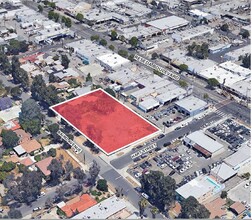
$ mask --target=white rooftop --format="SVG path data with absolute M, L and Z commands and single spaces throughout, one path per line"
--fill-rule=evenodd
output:
M 250 54 L 251 52 L 251 46 L 250 44 L 248 45 L 235 50 L 229 52 L 224 55 L 224 58 L 228 60 L 238 60 L 240 56 L 244 56 L 246 54 Z
M 187 138 L 198 145 L 206 150 L 211 153 L 214 153 L 224 147 L 223 146 L 223 145 L 216 141 L 211 138 L 205 134 L 204 133 L 203 131 L 199 130 L 190 134 L 185 138 Z
M 126 208 L 126 202 L 122 199 L 119 198 L 115 196 L 113 196 L 95 205 L 81 213 L 73 217 L 72 219 L 106 219 L 113 215 L 114 214 Z
M 183 26 L 187 25 L 190 22 L 184 19 L 173 15 L 173 16 L 166 17 L 152 21 L 151 21 L 146 24 L 157 28 L 161 30 L 170 30 Z
M 14 106 L 10 108 L 2 111 L 0 111 L 0 118 L 5 122 L 7 122 L 13 119 L 15 119 L 19 117 L 19 112 L 20 114 L 21 110 L 20 106 Z
M 219 165 L 218 165 L 211 170 L 211 173 L 218 178 L 218 177 L 225 181 L 226 180 L 233 176 L 238 172 L 236 171 L 234 171 L 231 167 L 224 163 L 223 163 Z
M 143 99 L 145 100 L 141 102 L 140 101 L 139 106 L 144 108 L 148 110 L 149 109 L 159 106 L 159 102 L 154 98 L 153 97 L 149 97 L 145 99 Z
M 237 74 L 243 77 L 246 77 L 251 75 L 251 70 L 247 68 L 245 68 L 231 61 L 227 61 L 218 65 L 221 67 L 222 67 L 222 68 Z
M 108 66 L 113 69 L 116 69 L 123 66 L 124 65 L 129 63 L 130 61 L 127 59 L 121 56 L 116 53 L 107 53 L 109 54 L 102 55 L 97 57 L 97 61 L 98 60 L 102 63 L 106 64 Z
M 249 159 L 250 159 L 251 155 L 251 147 L 250 147 L 246 145 L 241 147 L 240 147 L 237 152 L 236 152 L 230 156 L 225 159 L 224 160 L 225 163 L 234 168 L 235 167 L 239 165 L 241 163 Z
M 216 187 L 217 188 L 221 186 L 217 185 L 215 186 L 211 181 L 216 182 L 207 176 L 199 176 L 182 186 L 175 190 L 180 195 L 185 199 L 191 196 L 196 197 L 194 198 L 198 199 L 204 195 L 211 191 Z
M 198 9 L 193 9 L 189 11 L 191 12 L 189 13 L 191 13 L 197 16 L 202 17 L 207 17 L 212 16 L 210 14 L 202 11 Z
M 192 112 L 196 110 L 201 109 L 207 106 L 207 103 L 204 101 L 194 96 L 191 96 L 187 97 L 183 99 L 176 102 L 175 104 L 185 109 L 190 112 Z
M 19 156 L 26 153 L 25 149 L 20 145 L 17 146 L 12 149 L 19 155 L 17 156 Z

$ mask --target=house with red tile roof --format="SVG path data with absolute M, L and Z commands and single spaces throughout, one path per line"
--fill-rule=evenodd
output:
M 21 144 L 25 142 L 27 142 L 31 140 L 32 136 L 31 134 L 26 132 L 22 129 L 16 129 L 18 130 L 14 130 L 14 131 L 17 135 L 19 138 L 19 144 Z
M 50 174 L 51 173 L 50 170 L 47 169 L 47 168 L 50 164 L 53 158 L 54 157 L 48 157 L 40 161 L 35 164 L 38 169 L 44 174 L 44 176 L 48 177 Z
M 225 208 L 226 200 L 221 198 L 218 198 L 210 202 L 205 204 L 205 207 L 209 210 L 211 214 L 210 215 L 210 219 L 214 219 L 216 216 L 220 217 L 220 218 L 225 216 L 227 213 L 226 206 Z
M 60 206 L 59 208 L 65 213 L 68 218 L 72 217 L 74 215 L 82 212 L 97 204 L 96 200 L 92 198 L 89 194 L 83 194 L 82 196 L 78 196 L 67 202 L 66 202 L 64 206 Z
M 230 209 L 237 217 L 238 218 L 243 214 L 246 209 L 245 205 L 240 202 L 236 201 L 238 202 L 236 202 L 230 206 Z
M 27 141 L 20 144 L 24 150 L 28 153 L 34 152 L 35 151 L 41 148 L 41 145 L 37 140 L 33 139 L 28 141 Z
M 29 166 L 30 166 L 35 163 L 34 162 L 30 157 L 26 157 L 28 158 L 25 158 L 21 160 L 20 159 L 20 164 L 22 164 L 28 167 Z

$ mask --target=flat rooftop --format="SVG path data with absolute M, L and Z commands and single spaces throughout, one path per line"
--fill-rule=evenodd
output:
M 109 155 L 138 142 L 143 139 L 154 135 L 161 131 L 156 127 L 154 126 L 130 109 L 122 104 L 116 99 L 105 92 L 101 88 L 80 96 L 69 100 L 51 107 L 52 110 L 78 131 L 86 137 L 106 154 Z
M 187 97 L 183 99 L 176 102 L 175 104 L 182 108 L 188 110 L 186 111 L 192 112 L 196 110 L 201 109 L 207 106 L 207 103 L 204 101 L 194 96 L 190 96 L 188 97 Z
M 195 197 L 197 199 L 201 198 L 203 196 L 212 190 L 216 192 L 220 190 L 221 189 L 221 185 L 217 184 L 213 179 L 208 176 L 199 176 L 182 186 L 175 190 L 180 195 L 185 199 L 186 199 L 191 196 Z
M 166 17 L 162 18 L 152 21 L 151 21 L 146 24 L 157 28 L 161 30 L 170 30 L 183 26 L 187 25 L 190 22 L 184 19 L 173 15 L 173 16 Z
M 186 138 L 190 139 L 192 141 L 197 144 L 201 147 L 207 150 L 208 152 L 213 153 L 219 150 L 224 146 L 206 135 L 203 131 L 199 130 L 200 131 L 196 131 L 188 135 Z
M 95 205 L 81 213 L 73 217 L 72 219 L 106 219 L 118 212 L 126 208 L 126 202 L 122 199 L 119 198 L 115 196 L 113 196 Z

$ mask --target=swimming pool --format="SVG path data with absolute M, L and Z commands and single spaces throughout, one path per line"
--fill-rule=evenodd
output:
M 221 190 L 225 188 L 225 186 L 223 185 L 218 184 L 217 182 L 212 179 L 208 177 L 206 177 L 206 180 L 212 184 L 213 186 L 214 184 L 214 192 L 217 193 L 221 191 Z

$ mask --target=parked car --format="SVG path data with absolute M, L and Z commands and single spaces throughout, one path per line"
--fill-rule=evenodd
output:
M 41 210 L 43 208 L 39 207 L 37 207 L 33 209 L 34 212 L 37 211 Z
M 149 198 L 149 196 L 145 193 L 140 194 L 143 195 L 141 196 L 148 200 Z

